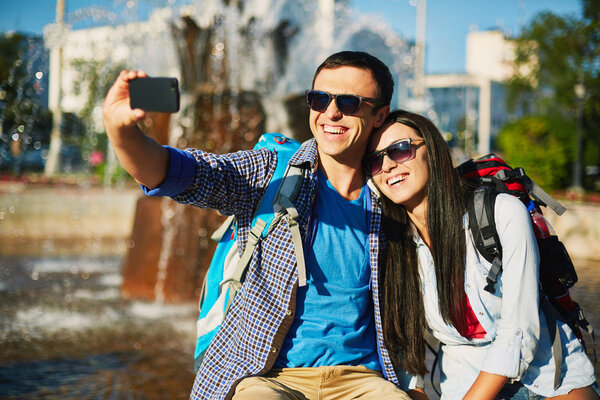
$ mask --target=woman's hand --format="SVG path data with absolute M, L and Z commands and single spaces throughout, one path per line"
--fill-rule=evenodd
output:
M 412 400 L 430 400 L 423 389 L 412 389 L 407 392 L 407 393 Z
M 477 378 L 463 399 L 464 400 L 494 400 L 507 381 L 507 377 L 482 371 L 479 374 Z

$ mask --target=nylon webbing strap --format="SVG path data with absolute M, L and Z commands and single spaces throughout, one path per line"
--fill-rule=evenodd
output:
M 224 313 L 227 314 L 230 307 L 235 296 L 237 292 L 241 286 L 241 282 L 237 281 L 226 281 L 230 284 L 228 284 L 230 290 L 229 293 L 228 299 L 224 309 Z
M 495 293 L 494 285 L 497 281 L 497 278 L 502 269 L 501 252 L 495 226 L 493 222 L 494 200 L 492 189 L 484 186 L 474 192 L 473 201 L 469 208 L 469 212 L 470 224 L 472 232 L 477 236 L 475 240 L 481 242 L 485 254 L 481 254 L 492 264 L 486 278 L 487 283 L 484 289 L 490 293 Z
M 526 175 L 523 168 L 516 168 L 511 171 L 503 170 L 499 171 L 493 176 L 501 180 L 505 181 L 512 178 L 521 180 L 530 195 L 539 202 L 549 207 L 557 213 L 557 215 L 562 215 L 566 210 L 566 208 L 546 192 Z
M 528 177 L 524 175 L 523 180 L 530 194 L 536 199 L 542 202 L 555 211 L 557 215 L 562 215 L 566 210 L 566 208 L 548 194 L 540 187 L 536 184 Z
M 288 197 L 281 197 L 281 203 L 286 209 L 288 216 L 288 225 L 292 235 L 292 239 L 296 255 L 298 275 L 298 286 L 302 287 L 306 286 L 306 270 L 303 252 L 302 240 L 297 219 L 298 215 L 297 211 Z
M 274 213 L 279 214 L 283 213 L 287 214 L 287 221 L 292 236 L 292 240 L 296 257 L 298 274 L 298 283 L 299 287 L 306 286 L 306 271 L 302 241 L 298 221 L 298 213 L 291 200 L 296 197 L 301 187 L 305 171 L 305 169 L 297 166 L 289 165 L 286 171 L 281 185 L 273 203 Z
M 486 204 L 489 195 L 488 190 L 484 190 L 475 192 L 474 208 L 476 219 L 484 246 L 488 252 L 497 252 L 497 245 L 494 237 L 495 229 L 487 213 Z
M 552 352 L 555 366 L 554 381 L 554 390 L 557 390 L 560 386 L 562 382 L 561 372 L 563 360 L 562 348 L 556 312 L 554 308 L 546 297 L 544 295 L 540 301 L 541 302 L 540 306 L 547 318 L 547 325 L 552 343 Z
M 241 282 L 241 278 L 252 256 L 253 252 L 257 245 L 260 239 L 266 224 L 262 219 L 258 219 L 255 224 L 249 232 L 247 244 L 241 257 L 232 276 L 232 280 L 239 282 Z
M 226 219 L 217 230 L 215 230 L 213 234 L 211 236 L 211 240 L 218 242 L 220 242 L 220 241 L 227 230 L 231 225 L 236 217 L 232 215 L 226 218 Z
M 219 288 L 220 293 L 226 287 L 230 288 L 228 301 L 224 309 L 226 314 L 237 292 L 241 286 L 241 279 L 253 253 L 260 239 L 263 230 L 266 225 L 264 221 L 258 219 L 249 233 L 247 244 L 242 255 L 237 263 L 234 271 L 230 278 L 225 280 L 220 283 Z
M 487 283 L 484 289 L 490 293 L 495 293 L 495 289 L 494 286 L 497 281 L 497 277 L 502 269 L 502 261 L 496 256 L 493 261 L 490 269 L 486 278 Z
M 440 346 L 440 341 L 433 336 L 426 328 L 423 333 L 425 342 L 427 346 L 434 356 L 434 361 L 431 368 L 430 377 L 431 385 L 434 390 L 438 396 L 441 396 L 441 391 L 437 389 L 434 380 L 435 371 L 439 360 Z M 419 387 L 418 384 L 423 381 L 423 377 L 420 376 L 421 380 L 417 379 L 417 387 Z

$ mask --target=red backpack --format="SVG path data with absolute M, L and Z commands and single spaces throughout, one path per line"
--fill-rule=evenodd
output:
M 581 329 L 586 329 L 594 340 L 593 328 L 586 319 L 580 307 L 571 297 L 569 290 L 577 281 L 577 275 L 569 254 L 543 215 L 540 206 L 547 206 L 561 216 L 566 209 L 530 179 L 522 168 L 512 168 L 494 153 L 483 157 L 465 162 L 456 168 L 461 178 L 478 185 L 468 209 L 470 229 L 475 240 L 477 248 L 481 255 L 492 264 L 487 277 L 486 291 L 493 293 L 498 274 L 502 271 L 502 250 L 494 219 L 494 205 L 497 194 L 508 193 L 520 199 L 530 211 L 532 225 L 538 244 L 540 257 L 539 274 L 543 295 L 540 304 L 549 321 L 558 319 L 567 323 L 583 344 Z M 556 335 L 556 324 L 548 323 L 550 332 L 555 342 L 555 354 L 561 352 L 559 335 Z M 556 357 L 558 376 L 560 373 L 561 357 Z M 555 380 L 555 386 L 560 386 L 560 375 Z

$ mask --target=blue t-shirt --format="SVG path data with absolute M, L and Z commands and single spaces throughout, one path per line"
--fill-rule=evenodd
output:
M 296 315 L 275 364 L 276 368 L 329 366 L 338 365 L 362 365 L 374 370 L 381 370 L 377 351 L 370 280 L 368 221 L 369 192 L 366 186 L 362 189 L 358 199 L 350 201 L 343 199 L 319 169 L 316 197 L 311 218 L 311 225 L 304 248 L 307 274 L 307 286 L 298 288 L 296 302 Z

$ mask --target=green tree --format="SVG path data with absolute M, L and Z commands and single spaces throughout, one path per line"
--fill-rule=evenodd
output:
M 130 177 L 109 153 L 112 151 L 103 127 L 98 125 L 98 112 L 102 106 L 106 94 L 121 71 L 127 67 L 124 63 L 114 63 L 104 60 L 75 59 L 70 63 L 79 74 L 74 84 L 74 94 L 85 96 L 85 102 L 78 116 L 81 122 L 84 134 L 80 138 L 80 144 L 85 159 L 89 159 L 89 155 L 95 152 L 101 152 L 106 160 L 99 165 L 94 166 L 94 171 L 106 182 L 121 181 Z M 107 160 L 112 160 L 114 165 L 107 165 Z
M 530 113 L 548 117 L 554 122 L 558 120 L 570 121 L 572 132 L 554 143 L 558 146 L 566 146 L 569 150 L 563 152 L 569 156 L 564 169 L 568 171 L 572 180 L 573 164 L 576 160 L 577 152 L 570 149 L 576 148 L 578 117 L 584 144 L 583 165 L 600 165 L 600 7 L 596 0 L 583 0 L 583 17 L 571 15 L 562 16 L 547 12 L 538 14 L 524 30 L 516 42 L 516 60 L 517 74 L 509 84 L 508 107 L 512 110 L 519 108 Z M 547 129 L 547 140 L 551 139 L 557 130 Z M 570 180 L 561 178 L 562 185 L 569 186 Z M 528 152 L 536 152 L 539 147 L 526 148 Z M 584 90 L 577 93 L 577 87 Z
M 546 189 L 556 189 L 568 186 L 570 177 L 569 163 L 574 152 L 574 143 L 568 140 L 571 134 L 573 127 L 572 121 L 565 120 L 557 117 L 552 118 L 540 116 L 530 116 L 521 119 L 504 127 L 499 134 L 497 140 L 499 145 L 503 150 L 505 161 L 511 165 L 522 167 L 537 184 Z

